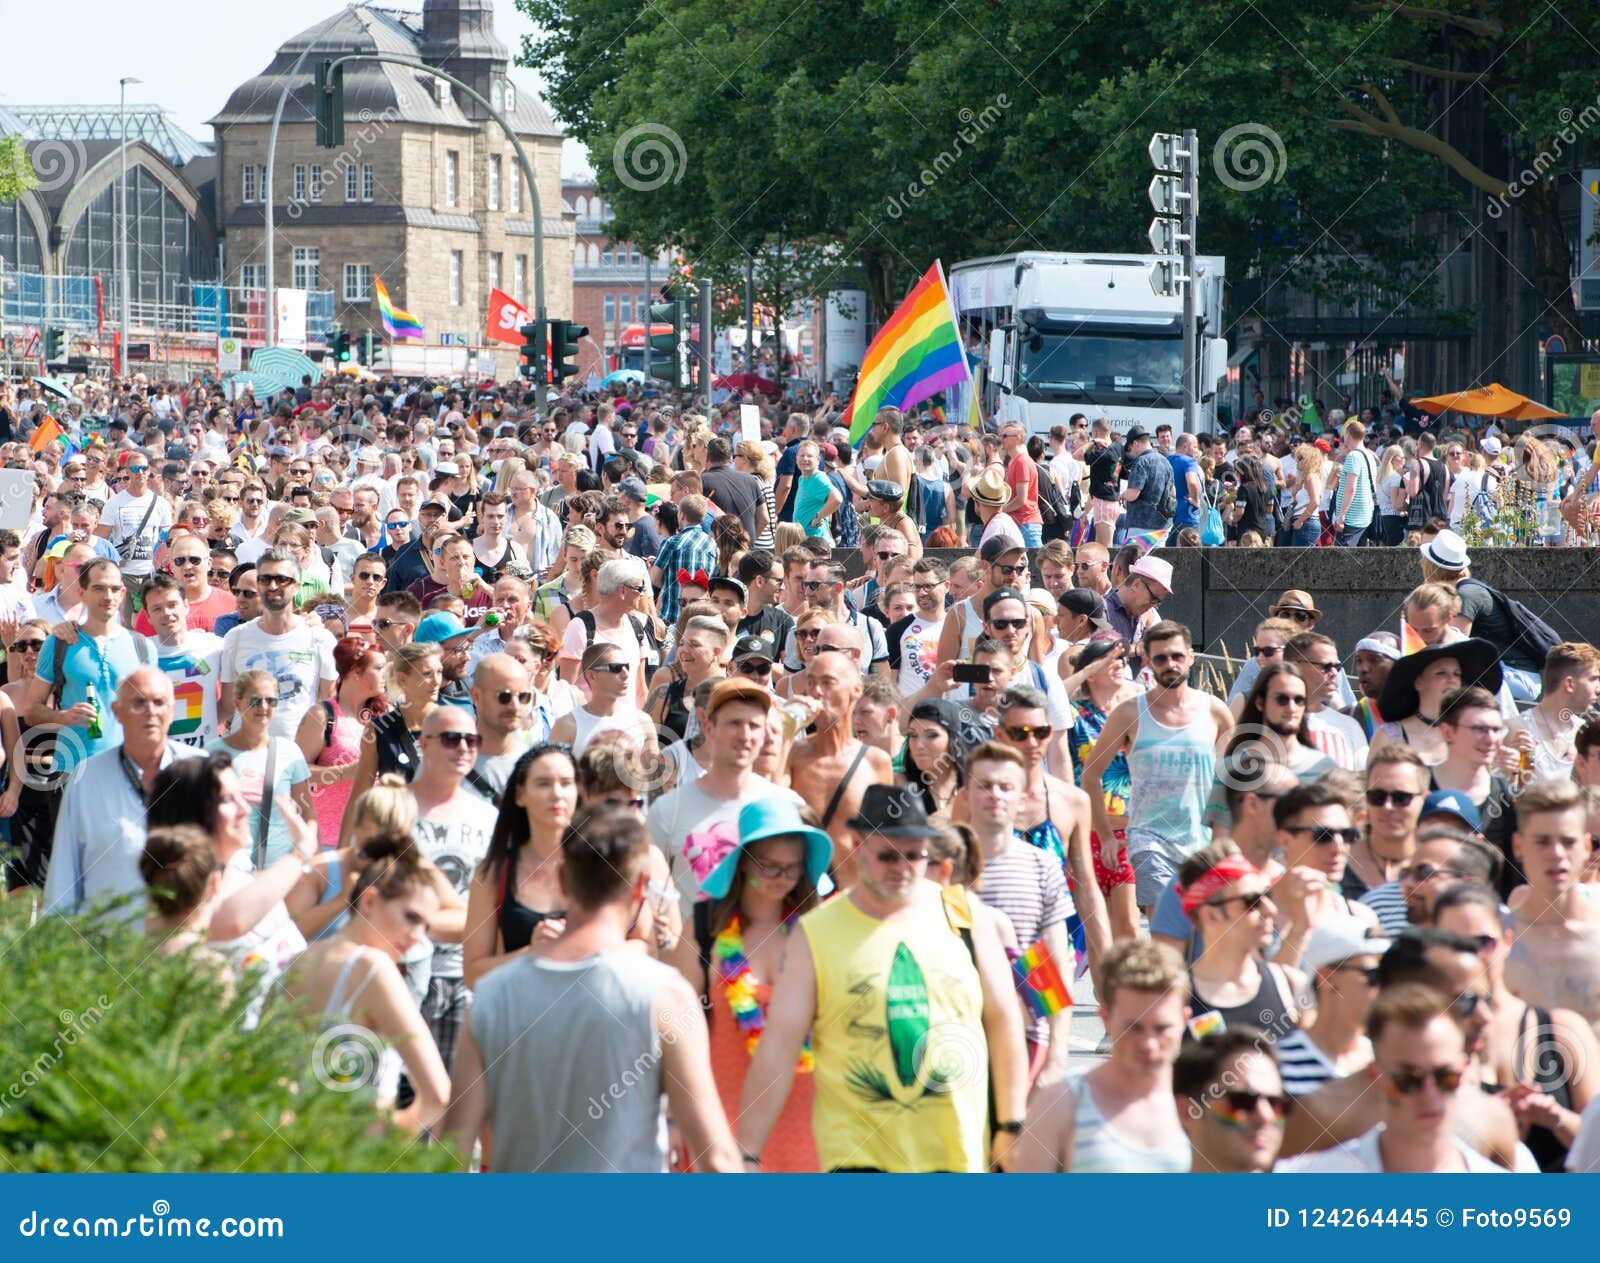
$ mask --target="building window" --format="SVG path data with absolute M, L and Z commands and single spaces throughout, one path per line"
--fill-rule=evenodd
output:
M 450 255 L 449 293 L 451 305 L 460 307 L 463 302 L 464 251 L 455 250 Z
M 514 112 L 516 105 L 516 90 L 514 84 L 509 81 L 505 81 L 504 94 L 504 111 L 508 114 Z
M 526 284 L 527 258 L 526 254 L 520 254 L 515 257 L 514 268 L 513 296 L 519 304 L 525 302 Z
M 309 201 L 313 203 L 321 203 L 323 199 L 323 167 L 319 164 L 310 164 L 309 169 L 309 186 L 308 193 Z
M 365 303 L 371 300 L 372 267 L 366 264 L 352 264 L 346 263 L 343 270 L 343 302 L 348 303 Z
M 613 261 L 612 250 L 609 244 L 601 249 L 600 261 L 601 265 L 606 267 L 610 267 Z
M 575 211 L 577 216 L 580 220 L 589 218 L 589 205 L 587 196 L 580 195 L 575 202 Z
M 356 164 L 352 163 L 345 168 L 344 177 L 344 195 L 346 203 L 355 203 L 358 199 L 358 169 Z
M 303 203 L 307 200 L 306 167 L 302 164 L 295 164 L 292 169 L 292 200 L 297 203 Z
M 509 209 L 512 214 L 521 214 L 521 171 L 520 164 L 516 161 L 511 161 L 509 165 Z
M 619 319 L 622 324 L 629 324 L 633 319 L 633 297 L 630 293 L 621 295 L 619 299 Z
M 265 270 L 264 265 L 256 264 L 249 264 L 240 266 L 239 283 L 241 289 L 247 291 L 256 291 L 263 290 L 265 286 Z
M 614 295 L 606 292 L 603 296 L 603 325 L 610 329 L 616 322 L 616 300 Z
M 295 289 L 309 290 L 321 289 L 319 249 L 315 247 L 297 247 L 292 248 L 292 284 Z
M 451 83 L 443 78 L 437 78 L 435 82 L 438 104 L 441 109 L 446 108 L 451 104 L 452 96 Z
M 501 173 L 502 161 L 500 156 L 494 155 L 489 157 L 487 167 L 487 210 L 500 210 Z
M 252 164 L 245 164 L 241 170 L 242 183 L 241 188 L 241 202 L 246 203 L 254 203 L 258 198 L 256 174 L 258 169 Z
M 636 267 L 641 264 L 642 258 L 639 249 L 635 246 L 629 246 L 628 259 L 630 265 Z
M 491 288 L 497 289 L 502 288 L 502 261 L 503 257 L 500 252 L 491 252 L 488 258 L 488 283 Z
M 459 195 L 459 152 L 454 150 L 448 150 L 445 157 L 445 202 L 447 206 L 455 207 L 458 203 Z
M 373 164 L 362 164 L 361 173 L 361 201 L 366 202 L 372 202 L 374 198 L 375 181 Z

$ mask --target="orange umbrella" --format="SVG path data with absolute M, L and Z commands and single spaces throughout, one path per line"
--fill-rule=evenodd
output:
M 1449 411 L 1513 421 L 1529 421 L 1561 417 L 1565 414 L 1546 407 L 1497 383 L 1451 394 L 1412 400 L 1413 406 L 1434 416 Z

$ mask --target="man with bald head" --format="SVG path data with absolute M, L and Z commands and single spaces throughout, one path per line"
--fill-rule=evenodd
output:
M 824 647 L 829 633 L 854 632 L 852 627 L 825 626 L 817 650 L 803 680 L 796 682 L 796 691 L 812 698 L 819 705 L 813 735 L 796 743 L 790 758 L 790 786 L 814 809 L 821 826 L 833 838 L 835 882 L 845 887 L 854 881 L 851 834 L 845 823 L 857 815 L 867 785 L 894 783 L 891 758 L 880 748 L 863 743 L 853 736 L 852 716 L 864 687 L 857 657 L 846 646 Z
M 202 751 L 168 740 L 174 697 L 169 678 L 155 666 L 139 666 L 123 678 L 110 707 L 122 730 L 122 743 L 88 758 L 73 770 L 63 797 L 45 883 L 45 911 L 74 914 L 93 902 L 132 896 L 118 914 L 132 920 L 145 912 L 139 862 L 146 840 L 146 793 L 160 771 L 178 759 L 198 757 Z
M 534 694 L 530 670 L 515 658 L 503 652 L 489 654 L 478 662 L 472 677 L 471 697 L 481 744 L 472 770 L 466 774 L 465 788 L 477 793 L 497 809 L 513 766 L 530 744 L 529 723 Z

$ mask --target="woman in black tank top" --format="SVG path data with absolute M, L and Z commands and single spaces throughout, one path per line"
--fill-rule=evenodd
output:
M 577 768 L 568 746 L 545 743 L 530 748 L 518 761 L 509 776 L 486 857 L 475 872 L 469 892 L 466 936 L 463 941 L 464 978 L 469 986 L 527 946 L 537 934 L 559 935 L 565 923 L 558 877 L 562 836 L 577 806 Z
M 658 670 L 650 682 L 650 692 L 645 709 L 652 721 L 670 730 L 680 739 L 687 738 L 690 715 L 687 699 L 698 685 L 715 673 L 720 675 L 719 665 L 728 644 L 727 627 L 721 620 L 707 616 L 691 616 L 684 625 L 672 664 Z

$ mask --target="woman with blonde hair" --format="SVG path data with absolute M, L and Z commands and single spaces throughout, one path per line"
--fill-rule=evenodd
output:
M 1397 546 L 1403 541 L 1408 518 L 1409 498 L 1406 488 L 1406 451 L 1398 443 L 1384 449 L 1379 461 L 1377 489 L 1377 506 L 1381 543 L 1386 546 Z
M 567 526 L 562 538 L 561 550 L 562 572 L 554 579 L 541 585 L 535 592 L 531 612 L 532 617 L 549 620 L 557 608 L 564 602 L 569 591 L 577 591 L 581 588 L 583 559 L 596 545 L 597 539 L 591 527 L 580 524 Z M 566 628 L 563 620 L 561 630 Z
M 1311 547 L 1317 545 L 1322 533 L 1319 510 L 1326 484 L 1325 469 L 1326 462 L 1322 450 L 1310 443 L 1302 443 L 1294 452 L 1296 475 L 1291 501 L 1288 546 Z
M 522 458 L 513 456 L 502 460 L 494 481 L 493 490 L 509 496 L 512 480 L 519 474 L 527 471 L 527 466 Z
M 760 443 L 744 439 L 734 449 L 734 465 L 737 470 L 755 475 L 760 482 L 767 511 L 767 526 L 755 536 L 754 547 L 771 549 L 774 544 L 775 525 L 778 521 L 778 512 L 774 497 L 775 466 L 772 460 Z
M 794 522 L 781 522 L 774 528 L 772 551 L 780 558 L 790 549 L 801 544 L 806 537 L 805 529 L 799 524 Z

